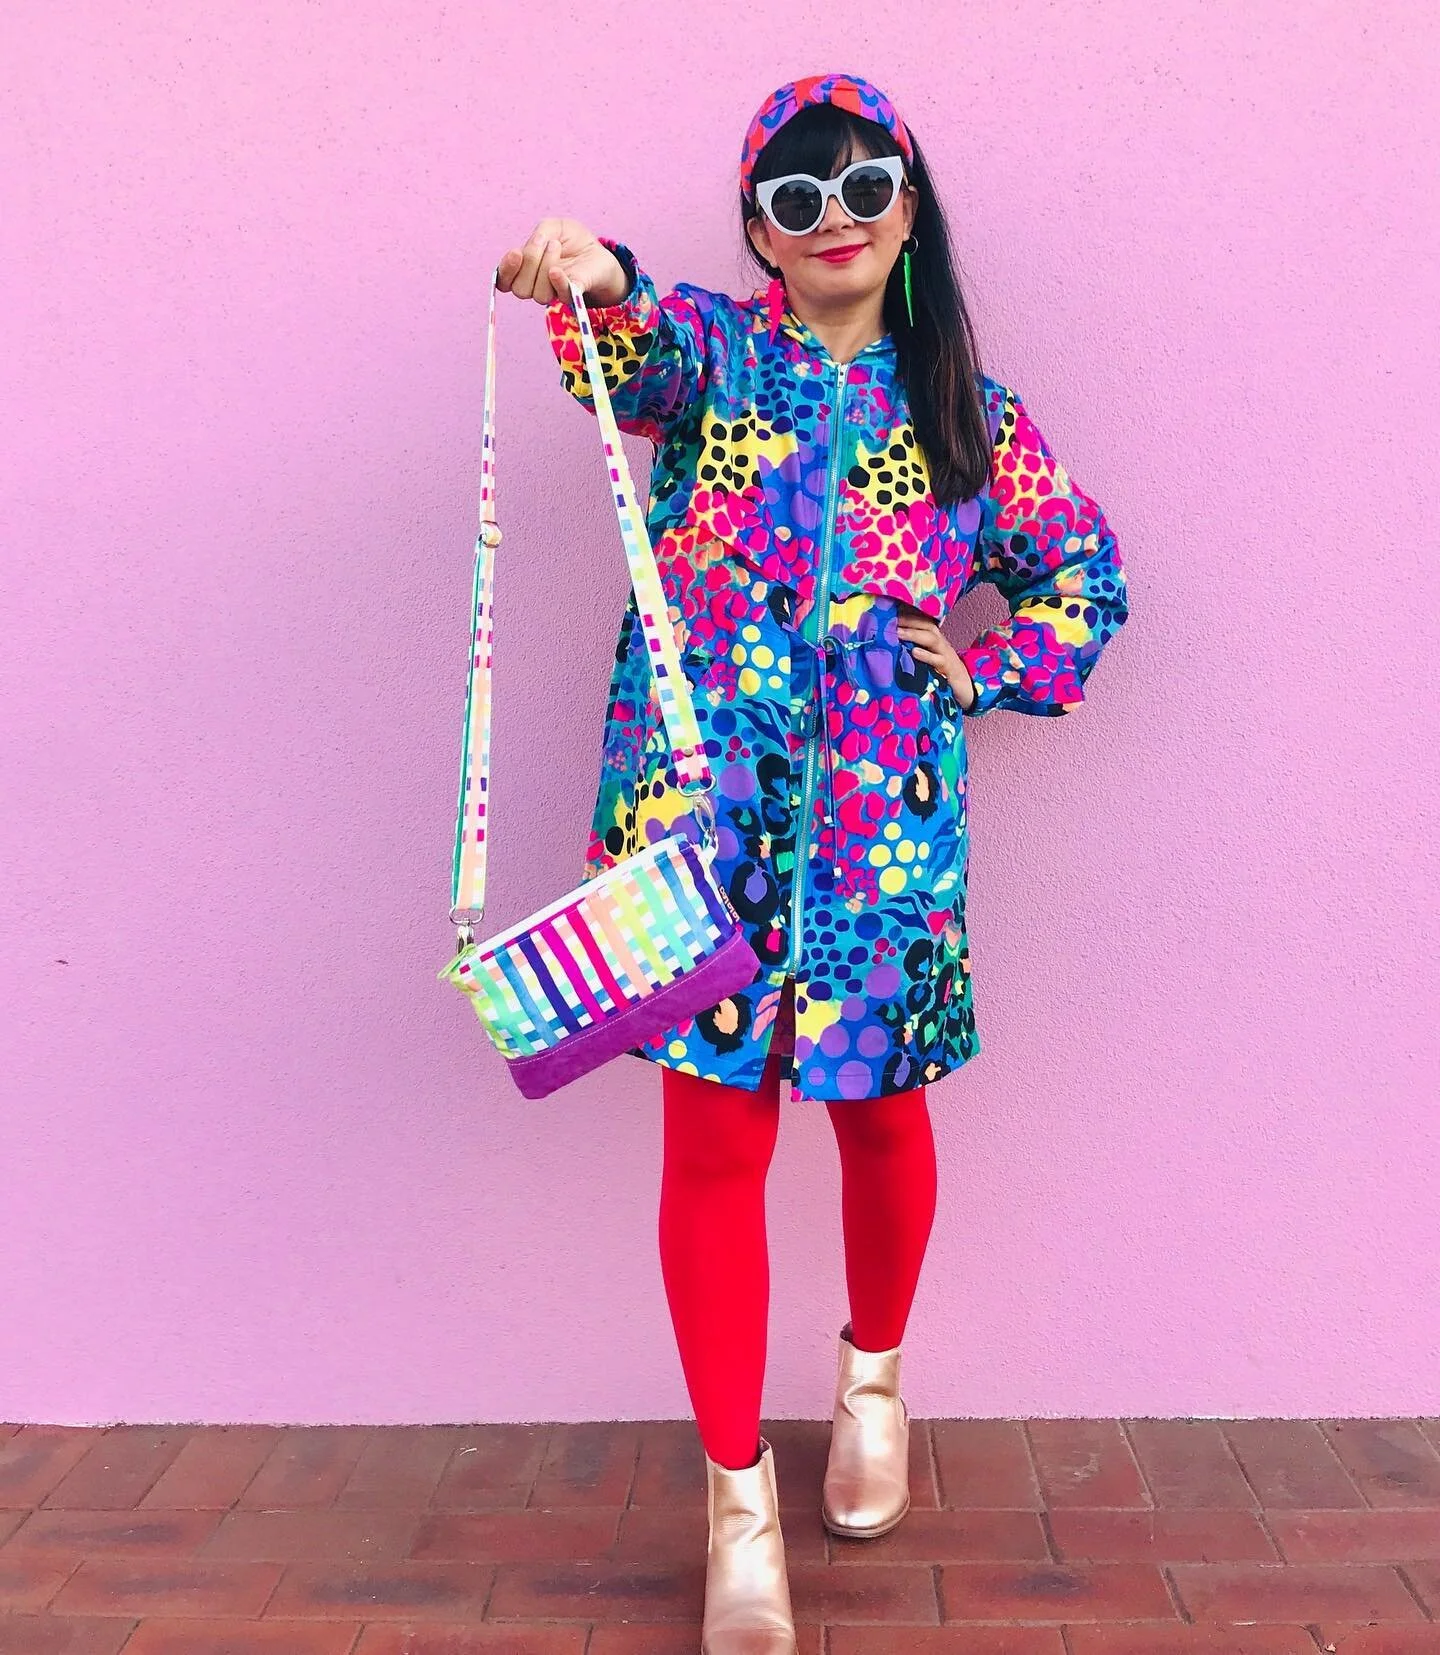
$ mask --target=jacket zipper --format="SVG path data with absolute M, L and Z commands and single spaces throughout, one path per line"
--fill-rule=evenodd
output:
M 816 634 L 814 641 L 818 645 L 828 623 L 830 564 L 838 502 L 838 473 L 842 447 L 844 405 L 850 363 L 836 363 L 835 408 L 832 424 L 832 443 L 825 504 L 825 525 L 813 612 Z M 821 738 L 818 730 L 807 746 L 802 781 L 801 803 L 796 835 L 791 920 L 790 976 L 798 971 L 806 878 L 810 849 L 811 820 L 813 816 L 816 757 Z M 827 662 L 817 661 L 817 672 L 826 671 Z

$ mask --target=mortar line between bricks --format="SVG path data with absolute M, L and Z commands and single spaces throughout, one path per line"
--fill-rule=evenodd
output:
M 621 1509 L 628 1509 L 631 1501 L 638 1474 L 638 1466 L 644 1435 L 643 1428 L 637 1429 L 629 1477 L 624 1497 L 621 1503 Z
M 1283 1545 L 1278 1534 L 1274 1531 L 1269 1519 L 1269 1513 L 1263 1505 L 1257 1509 L 1255 1515 L 1263 1532 L 1272 1545 L 1276 1554 L 1276 1560 L 1287 1564 L 1291 1561 L 1287 1556 Z
M 937 1422 L 931 1420 L 931 1448 L 932 1474 L 934 1479 L 939 1507 L 943 1510 L 951 1509 L 943 1476 L 934 1429 Z
M 1387 1509 L 1376 1507 L 1366 1487 L 1345 1463 L 1324 1429 L 1324 1424 L 1328 1423 L 1333 1426 L 1337 1421 L 1333 1416 L 1324 1421 L 1319 1418 L 1311 1420 L 1343 1472 L 1355 1487 L 1363 1503 L 1363 1510 Z
M 428 1493 L 422 1509 L 426 1515 L 436 1510 L 434 1502 L 439 1489 L 464 1448 L 459 1431 L 460 1427 L 457 1431 L 456 1439 Z
M 268 1451 L 262 1454 L 251 1476 L 237 1492 L 232 1500 L 225 1509 L 227 1513 L 239 1509 L 246 1493 L 280 1445 L 285 1427 L 277 1426 L 275 1439 Z
M 1412 1426 L 1419 1437 L 1423 1448 L 1430 1453 L 1433 1459 L 1440 1463 L 1440 1450 L 1430 1439 L 1423 1427 L 1422 1418 L 1418 1416 L 1405 1421 Z
M 50 1507 L 48 1503 L 63 1483 L 103 1442 L 106 1434 L 114 1428 L 110 1426 L 94 1427 L 96 1433 L 93 1439 L 67 1467 L 33 1499 L 29 1508 L 31 1512 L 74 1509 L 67 1507 Z
M 269 1607 L 278 1591 L 281 1583 L 289 1572 L 289 1564 L 282 1563 L 278 1574 L 264 1602 L 255 1618 L 259 1619 L 267 1614 Z
M 1160 1565 L 1160 1573 L 1178 1617 L 1185 1624 L 1195 1624 L 1194 1618 L 1190 1615 L 1171 1573 L 1172 1564 L 1164 1563 Z
M 1374 1509 L 1365 1488 L 1346 1464 L 1329 1436 L 1324 1430 L 1319 1419 L 1316 1418 L 1306 1422 L 1314 1426 L 1326 1451 L 1329 1452 L 1336 1467 L 1344 1478 L 1348 1481 L 1364 1504 L 1364 1509 Z
M 1155 1492 L 1144 1469 L 1143 1462 L 1131 1432 L 1132 1419 L 1122 1417 L 1118 1422 L 1122 1437 L 1129 1452 L 1150 1503 L 1150 1509 L 1154 1511 L 1159 1509 Z
M 939 1476 L 938 1453 L 935 1441 L 934 1428 L 934 1421 L 928 1419 L 923 1422 L 927 1463 L 933 1487 L 936 1493 L 938 1504 L 943 1508 L 943 1493 Z
M 69 1507 L 48 1508 L 47 1502 L 57 1491 L 61 1484 L 71 1476 L 74 1471 L 92 1455 L 102 1448 L 109 1435 L 114 1434 L 117 1427 L 114 1423 L 95 1427 L 96 1435 L 75 1460 L 35 1503 L 34 1510 L 57 1509 L 61 1510 L 78 1509 Z
M 1048 1497 L 1039 1472 L 1038 1461 L 1030 1430 L 1030 1420 L 1021 1419 L 1021 1429 L 1022 1443 L 1025 1448 L 1032 1481 L 1032 1487 L 1036 1495 L 1038 1503 L 1037 1509 L 1044 1511 L 1048 1504 Z
M 1394 1569 L 1406 1590 L 1410 1593 L 1426 1622 L 1433 1624 L 1433 1620 L 1428 1607 L 1411 1580 L 1408 1571 L 1408 1564 L 1397 1564 Z
M 1245 1484 L 1251 1491 L 1255 1512 L 1263 1512 L 1264 1508 L 1263 1496 L 1250 1478 L 1243 1459 L 1225 1427 L 1226 1421 L 1216 1420 L 1217 1425 L 1222 1439 Z
M 1405 1423 L 1412 1425 L 1419 1436 L 1425 1448 L 1431 1452 L 1433 1458 L 1440 1460 L 1440 1450 L 1431 1440 L 1424 1428 L 1424 1416 L 1415 1416 L 1407 1419 Z
M 25 1535 L 25 1531 L 36 1518 L 42 1507 L 30 1507 L 28 1508 L 0 1508 L 0 1516 L 5 1516 L 7 1511 L 19 1511 L 23 1513 L 20 1522 L 5 1540 L 4 1545 L 8 1547 Z M 25 1536 L 24 1544 L 29 1537 Z
M 359 1467 L 367 1450 L 376 1439 L 377 1433 L 386 1428 L 371 1426 L 362 1440 L 349 1471 L 324 1510 L 339 1510 L 344 1509 L 341 1504 L 358 1473 Z
M 194 1428 L 177 1426 L 160 1426 L 161 1430 L 186 1430 L 189 1434 L 174 1451 L 136 1500 L 132 1502 L 131 1507 L 121 1509 L 137 1510 L 142 1504 L 144 1500 L 170 1468 L 177 1459 L 192 1436 Z
M 53 1606 L 56 1598 L 70 1583 L 87 1560 L 86 1556 L 79 1556 L 72 1567 L 41 1606 L 38 1612 L 47 1613 L 54 1613 Z
M 536 1464 L 534 1474 L 526 1486 L 525 1496 L 520 1509 L 531 1510 L 535 1488 L 548 1460 L 557 1422 L 533 1422 L 542 1426 L 543 1434 L 539 1453 L 536 1458 Z
M 124 1650 L 132 1648 L 134 1637 L 140 1626 L 141 1622 L 137 1619 L 132 1622 L 120 1646 L 118 1655 L 123 1655 Z
M 177 1427 L 185 1432 L 185 1439 L 167 1464 L 166 1468 L 155 1480 L 136 1504 L 137 1511 L 148 1496 L 164 1477 L 174 1466 L 195 1441 L 205 1432 L 206 1427 L 199 1423 L 189 1423 Z M 190 1509 L 208 1509 L 196 1507 Z

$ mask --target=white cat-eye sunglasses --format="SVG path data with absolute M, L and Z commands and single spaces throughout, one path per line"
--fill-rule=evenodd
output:
M 793 174 L 759 183 L 755 192 L 757 203 L 775 228 L 788 235 L 800 236 L 814 231 L 823 220 L 830 197 L 836 197 L 849 217 L 860 222 L 874 222 L 889 212 L 899 198 L 904 177 L 904 160 L 899 156 L 859 160 L 846 167 L 835 177 L 824 181 L 807 174 Z

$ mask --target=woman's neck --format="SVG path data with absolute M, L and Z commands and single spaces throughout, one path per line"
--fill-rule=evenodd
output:
M 813 332 L 837 363 L 849 362 L 866 346 L 884 337 L 887 331 L 883 317 L 883 292 L 843 306 L 817 307 L 798 295 L 789 294 L 787 289 L 787 301 L 796 317 Z

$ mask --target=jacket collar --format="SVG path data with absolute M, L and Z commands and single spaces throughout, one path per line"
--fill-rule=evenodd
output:
M 829 351 L 811 328 L 795 315 L 789 306 L 783 279 L 776 276 L 765 290 L 761 306 L 769 342 L 773 344 L 778 332 L 783 331 L 810 352 L 831 361 Z M 894 338 L 887 332 L 882 338 L 863 347 L 853 360 L 874 361 L 895 358 Z

